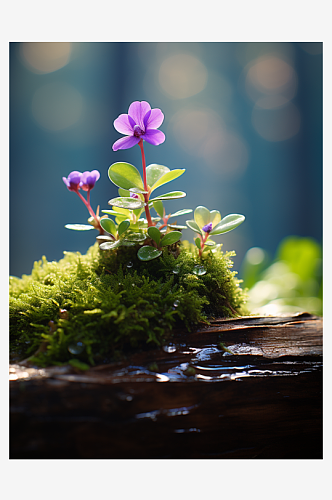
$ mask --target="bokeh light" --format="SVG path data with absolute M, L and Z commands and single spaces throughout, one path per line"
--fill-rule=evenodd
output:
M 227 130 L 220 134 L 219 131 L 213 133 L 205 142 L 201 150 L 201 156 L 212 170 L 219 175 L 229 178 L 238 178 L 243 175 L 247 167 L 249 158 L 249 153 L 248 148 L 243 139 L 238 134 L 230 132 Z
M 181 99 L 190 97 L 200 92 L 205 88 L 207 81 L 207 70 L 203 63 L 197 58 L 189 54 L 176 54 L 165 59 L 162 63 L 159 70 L 159 83 L 164 92 L 170 97 L 176 99 Z
M 264 260 L 265 256 L 264 250 L 258 247 L 251 247 L 247 252 L 246 257 L 250 265 L 257 265 L 261 264 Z
M 83 99 L 80 93 L 73 87 L 68 84 L 55 82 L 41 86 L 34 94 L 31 107 L 33 116 L 40 127 L 53 131 L 57 131 L 68 128 L 77 122 L 81 116 L 83 108 Z
M 187 152 L 195 155 L 199 154 L 200 151 L 205 142 L 214 131 L 219 134 L 221 140 L 223 128 L 220 117 L 212 110 L 208 108 L 193 107 L 191 108 L 181 108 L 171 119 L 173 135 L 181 147 Z
M 268 109 L 272 109 L 283 105 L 295 96 L 297 89 L 297 76 L 295 70 L 291 65 L 280 58 L 273 55 L 268 55 L 259 58 L 250 64 L 247 72 L 245 84 L 247 95 L 254 101 L 256 105 Z
M 232 177 L 242 174 L 247 167 L 249 155 L 247 147 L 239 135 L 227 129 L 220 116 L 214 110 L 207 108 L 183 108 L 173 116 L 171 120 L 171 131 L 180 146 L 188 153 L 196 157 L 199 156 L 204 162 L 204 166 L 215 172 Z
M 20 52 L 23 63 L 27 66 L 30 71 L 40 74 L 53 72 L 65 66 L 69 62 L 72 49 L 72 43 L 68 42 L 25 42 L 20 44 Z
M 294 136 L 299 132 L 301 121 L 300 113 L 297 107 L 291 102 L 290 102 L 283 106 L 268 110 L 255 106 L 252 113 L 252 123 L 255 129 L 261 137 L 268 141 L 275 142 L 287 140 Z
M 295 44 L 288 42 L 251 42 L 247 43 L 240 43 L 236 44 L 235 50 L 235 54 L 241 66 L 245 67 L 249 63 L 261 57 L 269 56 L 273 56 L 280 57 L 284 60 L 292 64 L 296 56 L 296 51 Z

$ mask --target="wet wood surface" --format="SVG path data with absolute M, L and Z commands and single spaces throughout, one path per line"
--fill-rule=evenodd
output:
M 156 458 L 183 459 L 217 458 L 298 459 L 322 459 L 322 319 L 306 313 L 277 317 L 246 317 L 224 320 L 218 319 L 192 333 L 177 330 L 169 343 L 162 348 L 136 353 L 117 363 L 99 365 L 83 373 L 70 366 L 54 367 L 44 369 L 16 364 L 10 365 L 10 458 L 31 459 L 51 458 L 112 459 L 121 458 L 148 459 Z

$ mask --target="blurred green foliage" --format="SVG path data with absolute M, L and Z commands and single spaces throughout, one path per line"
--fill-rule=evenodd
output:
M 240 274 L 243 279 L 243 286 L 249 289 L 247 307 L 253 314 L 276 314 L 305 311 L 317 315 L 322 315 L 322 246 L 311 238 L 292 236 L 288 236 L 281 241 L 277 249 L 273 262 L 267 253 L 263 248 L 255 247 L 248 250 L 243 261 Z

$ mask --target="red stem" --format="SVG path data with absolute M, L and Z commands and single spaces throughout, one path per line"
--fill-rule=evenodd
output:
M 141 138 L 138 144 L 140 146 L 142 157 L 143 175 L 143 179 L 144 191 L 148 191 L 147 181 L 146 176 L 146 163 L 144 151 L 143 140 Z M 148 205 L 149 201 L 149 194 L 148 192 L 144 194 L 143 193 L 145 204 L 145 211 L 148 224 L 148 227 L 153 226 L 153 225 Z
M 205 245 L 206 240 L 208 239 L 209 233 L 207 232 L 204 237 L 201 235 L 199 235 L 199 236 L 201 240 L 201 249 L 199 249 L 199 257 L 203 256 L 202 255 L 203 250 Z
M 100 234 L 104 234 L 104 231 L 101 226 L 98 218 L 94 212 L 90 204 L 90 189 L 87 193 L 87 200 L 85 200 L 85 199 L 82 195 L 78 190 L 75 191 L 86 206 L 91 216 L 93 217 L 97 224 L 97 229 L 99 230 Z

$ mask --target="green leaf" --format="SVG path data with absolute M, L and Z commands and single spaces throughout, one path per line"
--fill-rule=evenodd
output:
M 186 193 L 181 191 L 173 191 L 175 192 L 171 192 L 158 196 L 150 201 L 155 202 L 153 201 L 161 200 L 165 200 L 182 198 L 186 196 Z
M 124 240 L 127 241 L 140 242 L 145 240 L 146 239 L 146 235 L 140 232 L 129 232 L 125 235 Z
M 135 209 L 130 211 L 130 210 L 114 206 L 115 207 L 111 207 L 114 209 L 114 212 L 109 211 L 111 212 L 108 213 L 115 213 L 119 218 L 119 214 L 121 214 L 122 218 L 120 221 L 121 223 L 121 220 L 124 220 L 124 218 L 128 218 L 128 219 L 132 220 L 132 212 L 138 219 L 144 209 L 144 205 L 143 208 L 141 208 Z M 125 193 L 125 190 L 121 190 L 124 191 Z M 129 190 L 128 193 L 130 193 Z M 107 212 L 105 211 L 104 211 L 105 213 Z
M 139 249 L 137 254 L 138 258 L 142 261 L 148 261 L 154 259 L 158 257 L 162 254 L 162 251 L 148 245 L 144 245 L 146 246 L 143 246 Z
M 127 240 L 128 239 L 122 239 L 121 241 L 121 245 L 124 246 L 135 246 L 136 244 L 136 242 Z
M 212 210 L 210 213 L 210 223 L 212 222 L 213 227 L 218 223 L 219 223 L 221 219 L 221 215 L 219 211 L 215 210 Z
M 156 164 L 151 164 L 146 167 L 146 171 L 147 183 L 150 188 L 152 188 L 157 181 L 164 175 L 169 172 L 171 172 L 169 168 L 165 166 Z
M 202 232 L 200 228 L 197 223 L 193 220 L 188 220 L 187 222 L 186 220 L 186 225 L 191 229 L 196 232 L 202 235 Z
M 118 235 L 120 236 L 128 229 L 130 225 L 130 221 L 128 220 L 123 220 L 118 227 Z
M 201 240 L 198 236 L 195 240 L 195 243 L 198 249 L 201 249 Z
M 141 200 L 135 199 L 128 197 L 117 197 L 119 198 L 115 198 L 108 201 L 108 204 L 113 205 L 120 208 L 132 210 L 137 209 L 144 207 L 144 203 Z
M 119 188 L 118 191 L 120 197 L 130 197 L 130 191 L 125 189 Z
M 111 219 L 106 218 L 100 220 L 101 227 L 107 232 L 115 236 L 116 236 L 117 232 L 117 230 L 114 221 Z
M 213 229 L 210 233 L 210 235 L 215 235 L 225 233 L 234 229 L 242 223 L 245 219 L 246 218 L 242 215 L 236 214 L 229 214 L 222 219 Z
M 108 241 L 110 242 L 114 242 L 114 240 L 111 236 L 105 235 L 98 235 L 96 238 L 97 241 L 100 242 L 104 242 Z
M 199 206 L 195 209 L 194 214 L 194 219 L 198 226 L 201 228 L 206 225 L 210 222 L 210 212 L 206 207 L 202 206 Z
M 153 206 L 155 210 L 160 217 L 163 217 L 164 215 L 164 207 L 162 201 L 158 201 L 153 202 Z
M 182 236 L 182 233 L 179 231 L 171 231 L 171 232 L 166 234 L 162 239 L 161 242 L 161 246 L 171 245 L 179 241 Z
M 127 216 L 123 215 L 120 215 L 119 213 L 119 215 L 115 217 L 115 222 L 119 225 L 122 221 L 127 220 Z
M 161 238 L 161 234 L 158 228 L 157 228 L 153 226 L 151 227 L 149 227 L 147 231 L 150 237 L 151 238 L 155 241 L 158 246 L 159 246 L 160 238 Z
M 127 190 L 131 188 L 136 188 L 144 190 L 143 183 L 141 176 L 138 170 L 132 165 L 128 163 L 122 162 L 118 162 L 113 164 L 109 167 L 108 174 L 111 181 L 117 186 L 123 189 Z
M 120 188 L 118 190 L 120 196 L 123 197 L 130 197 L 130 194 L 131 192 L 136 194 L 138 193 L 140 193 L 143 194 L 148 192 L 141 189 L 135 188 L 131 188 L 128 190 Z
M 130 215 L 130 210 L 114 206 L 113 208 L 112 206 L 112 210 L 102 210 L 103 213 L 105 213 L 113 215 L 122 215 L 129 219 Z
M 133 230 L 131 231 L 135 232 L 139 231 L 142 227 L 142 219 L 138 219 L 140 220 L 137 220 L 135 224 L 131 221 L 131 225 L 130 230 Z
M 169 171 L 164 173 L 152 186 L 148 183 L 151 189 L 151 192 L 158 188 L 159 187 L 177 178 L 182 175 L 185 171 L 185 169 L 177 169 L 173 170 L 169 170 Z M 163 167 L 166 168 L 168 167 Z
M 172 229 L 187 229 L 187 226 L 180 225 L 174 224 L 167 224 L 168 227 Z
M 184 215 L 186 215 L 194 211 L 191 209 L 183 209 L 181 210 L 180 210 L 170 215 L 172 216 L 169 217 L 174 217 Z
M 195 209 L 194 214 L 194 219 L 200 228 L 212 222 L 213 226 L 214 226 L 221 220 L 221 216 L 219 211 L 215 210 L 209 211 L 206 207 L 202 206 L 199 206 Z
M 85 231 L 93 229 L 95 229 L 96 228 L 90 225 L 80 224 L 67 224 L 64 226 L 68 229 L 79 231 Z
M 114 242 L 109 242 L 101 243 L 99 246 L 100 249 L 103 250 L 108 250 L 113 249 L 119 246 L 120 246 L 121 242 L 122 241 L 118 240 Z
M 118 212 L 114 210 L 101 210 L 101 212 L 106 214 L 113 215 L 118 215 Z
M 208 239 L 205 243 L 205 246 L 211 246 L 211 247 L 216 245 L 216 243 L 212 240 Z
M 133 187 L 135 188 L 130 188 L 130 190 L 129 191 L 136 194 L 138 193 L 142 194 L 146 194 L 148 192 L 143 189 L 137 188 Z

